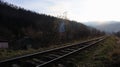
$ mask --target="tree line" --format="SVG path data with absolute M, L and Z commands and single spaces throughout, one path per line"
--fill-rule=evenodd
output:
M 120 37 L 120 31 L 119 31 L 115 33 L 113 33 L 113 34 L 119 37 Z
M 40 47 L 43 46 L 47 46 L 51 44 L 56 44 L 61 42 L 62 43 L 68 42 L 73 40 L 77 40 L 91 36 L 91 37 L 100 36 L 104 35 L 104 32 L 102 32 L 96 29 L 85 25 L 79 22 L 69 20 L 55 17 L 49 15 L 43 14 L 39 14 L 39 13 L 24 9 L 25 8 L 18 7 L 11 4 L 9 4 L 5 2 L 0 1 L 0 41 L 1 39 L 5 40 L 9 40 L 8 41 L 14 49 L 13 45 L 14 47 L 15 45 L 15 49 L 19 45 L 20 48 L 24 42 L 24 47 L 28 42 L 28 44 L 32 44 L 34 48 Z M 65 24 L 64 26 L 65 30 L 62 34 L 61 36 L 59 30 L 60 25 L 63 21 Z M 21 41 L 21 45 L 20 43 Z

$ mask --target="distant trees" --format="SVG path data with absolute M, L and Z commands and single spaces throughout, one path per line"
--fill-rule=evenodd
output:
M 59 26 L 61 22 L 61 21 L 65 21 L 65 30 L 66 28 L 64 42 L 68 42 L 69 41 L 78 39 L 83 38 L 90 36 L 99 36 L 104 35 L 104 33 L 98 30 L 87 26 L 83 24 L 79 23 L 75 21 L 72 21 L 58 18 L 51 16 L 50 16 L 43 14 L 38 14 L 38 13 L 27 10 L 26 10 L 23 8 L 18 7 L 10 4 L 4 3 L 0 1 L 0 36 L 1 40 L 3 38 L 8 40 L 9 41 L 13 41 L 20 40 L 20 39 L 24 40 L 23 38 L 27 36 L 28 37 L 33 40 L 33 45 L 37 47 L 48 45 L 51 43 L 59 43 L 60 39 L 59 41 Z
M 113 34 L 117 36 L 120 37 L 120 31 L 117 32 Z

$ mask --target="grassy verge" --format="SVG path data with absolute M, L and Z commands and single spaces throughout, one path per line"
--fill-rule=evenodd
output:
M 97 44 L 86 50 L 81 52 L 77 55 L 76 56 L 75 58 L 71 58 L 73 64 L 77 67 L 120 67 L 120 44 L 117 44 L 116 42 L 116 38 L 113 36 L 110 37 L 104 41 L 98 44 Z
M 91 37 L 87 37 L 89 38 L 86 38 L 79 40 L 76 41 L 76 40 L 69 43 L 68 43 L 57 45 L 53 44 L 55 45 L 50 44 L 52 45 L 48 47 L 43 47 L 38 49 L 34 49 L 22 50 L 15 50 L 17 51 L 6 49 L 0 49 L 0 60 L 2 60 L 14 57 L 24 55 L 33 53 L 43 51 L 50 49 L 51 49 L 63 46 L 68 45 L 69 45 L 81 42 L 85 40 L 87 40 L 91 39 Z

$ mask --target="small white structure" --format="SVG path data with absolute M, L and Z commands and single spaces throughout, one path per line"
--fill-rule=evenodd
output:
M 6 41 L 0 41 L 0 48 L 8 48 L 8 42 Z

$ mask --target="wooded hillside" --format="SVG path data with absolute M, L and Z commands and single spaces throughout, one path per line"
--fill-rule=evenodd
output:
M 0 1 L 0 40 L 8 40 L 9 43 L 10 41 L 11 47 L 21 45 L 18 47 L 20 47 L 24 44 L 22 43 L 26 44 L 24 46 L 28 43 L 34 45 L 35 49 L 36 47 L 45 46 L 51 44 L 55 44 L 61 42 L 63 43 L 66 42 L 74 40 L 78 40 L 78 39 L 87 37 L 92 36 L 99 36 L 104 35 L 104 33 L 97 30 L 93 28 L 87 26 L 78 22 L 64 19 L 58 18 L 51 16 L 30 11 L 31 10 L 26 10 L 23 8 L 15 6 L 11 4 L 5 3 Z M 60 25 L 63 21 L 65 24 L 65 31 L 63 33 L 59 32 L 59 29 Z M 19 43 L 22 42 L 21 44 Z

